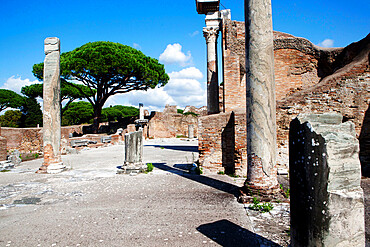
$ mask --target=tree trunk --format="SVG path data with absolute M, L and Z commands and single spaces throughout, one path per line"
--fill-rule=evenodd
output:
M 100 121 L 101 117 L 102 106 L 98 105 L 95 105 L 94 113 L 93 126 L 93 132 L 94 134 L 98 134 L 99 126 Z

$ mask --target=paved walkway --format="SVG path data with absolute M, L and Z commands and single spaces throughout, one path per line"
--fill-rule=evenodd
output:
M 248 216 L 243 204 L 237 203 L 235 196 L 244 179 L 237 179 L 220 175 L 206 176 L 192 175 L 183 170 L 185 164 L 191 163 L 198 158 L 196 141 L 188 141 L 176 139 L 152 140 L 145 143 L 144 152 L 144 161 L 155 164 L 153 173 L 134 176 L 116 174 L 116 167 L 123 164 L 124 154 L 124 146 L 112 146 L 104 148 L 85 150 L 77 154 L 62 156 L 63 161 L 71 170 L 55 175 L 34 174 L 42 162 L 42 159 L 24 162 L 17 168 L 9 172 L 0 173 L 0 246 L 179 246 L 278 246 L 260 235 L 266 230 L 256 229 L 254 221 L 262 221 L 256 217 Z

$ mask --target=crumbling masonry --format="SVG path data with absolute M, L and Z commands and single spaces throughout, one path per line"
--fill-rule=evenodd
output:
M 288 146 L 288 134 L 290 121 L 300 113 L 309 112 L 317 113 L 336 112 L 344 116 L 344 121 L 349 120 L 354 122 L 357 136 L 360 142 L 360 157 L 362 161 L 362 167 L 369 167 L 370 148 L 366 148 L 370 144 L 369 125 L 370 114 L 365 114 L 370 105 L 370 68 L 369 64 L 370 42 L 370 34 L 363 39 L 344 48 L 322 48 L 314 45 L 306 39 L 275 31 L 274 35 L 275 89 L 276 95 L 277 147 L 283 148 Z M 246 121 L 238 121 L 245 117 L 245 95 L 246 85 L 245 56 L 245 22 L 232 21 L 224 16 L 221 25 L 222 38 L 223 84 L 220 88 L 221 113 L 199 118 L 199 141 L 200 161 L 204 168 L 213 171 L 229 171 L 241 176 L 246 176 Z M 236 134 L 233 138 L 227 139 L 223 138 L 226 132 Z M 280 163 L 280 165 L 287 165 L 287 163 Z

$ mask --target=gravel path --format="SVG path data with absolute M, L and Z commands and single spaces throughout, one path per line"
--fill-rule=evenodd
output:
M 198 158 L 196 141 L 189 141 L 176 139 L 148 140 L 144 148 L 144 161 L 153 163 L 155 167 L 152 173 L 133 176 L 116 174 L 117 167 L 123 164 L 124 146 L 113 146 L 82 151 L 78 154 L 62 156 L 63 162 L 72 169 L 56 175 L 34 174 L 42 162 L 42 159 L 25 162 L 10 172 L 0 173 L 0 246 L 174 246 L 278 246 L 274 241 L 286 246 L 287 238 L 283 228 L 272 229 L 272 234 L 261 222 L 261 218 L 245 209 L 246 205 L 236 202 L 238 188 L 244 180 L 221 175 L 205 176 L 193 175 L 184 170 L 185 164 L 190 164 Z M 279 205 L 273 212 L 262 217 L 269 221 L 287 212 L 285 205 Z

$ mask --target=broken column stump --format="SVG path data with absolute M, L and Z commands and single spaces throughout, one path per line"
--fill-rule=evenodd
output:
M 60 91 L 61 93 L 60 84 L 60 42 L 58 38 L 54 37 L 50 38 L 46 38 L 44 44 L 45 53 L 43 81 L 43 138 L 44 160 L 43 164 L 37 172 L 38 173 L 58 173 L 62 171 L 66 168 L 61 159 L 61 126 Z
M 192 124 L 188 125 L 188 137 L 189 139 L 193 139 L 194 137 L 194 126 L 195 125 Z
M 143 134 L 142 130 L 138 130 L 140 131 L 137 131 L 125 134 L 125 160 L 124 164 L 118 171 L 119 175 L 121 173 L 127 174 L 136 173 L 142 172 L 146 170 L 146 165 L 142 163 L 143 149 Z
M 361 175 L 359 156 L 359 145 L 356 136 L 354 123 L 348 122 L 342 123 L 342 116 L 338 114 L 301 114 L 290 123 L 289 144 L 290 187 L 291 205 L 291 247 L 324 246 L 365 246 L 364 200 L 362 188 L 360 187 Z

